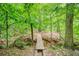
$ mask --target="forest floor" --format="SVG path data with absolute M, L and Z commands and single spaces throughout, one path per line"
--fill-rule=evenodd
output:
M 26 49 L 22 50 L 15 47 L 14 48 L 4 49 L 0 49 L 0 56 L 33 56 L 33 47 L 27 47 Z M 61 48 L 62 49 L 53 49 L 49 47 L 49 48 L 46 49 L 45 52 L 46 55 L 44 56 L 74 56 L 72 55 L 76 56 L 79 56 L 79 51 L 77 50 L 74 51 Z
M 53 45 L 50 47 L 46 47 L 45 50 L 45 56 L 79 56 L 79 50 L 70 50 L 63 48 L 63 44 L 62 46 L 58 45 Z M 0 49 L 0 56 L 33 56 L 33 52 L 34 52 L 33 46 L 26 46 L 26 48 L 24 49 L 20 49 L 16 47 L 12 47 L 7 49 L 6 48 L 2 49 Z M 16 37 L 15 37 L 12 38 L 13 41 L 9 42 L 12 43 L 16 40 L 13 40 L 14 39 L 16 39 Z M 19 36 L 18 35 L 18 37 L 19 37 Z

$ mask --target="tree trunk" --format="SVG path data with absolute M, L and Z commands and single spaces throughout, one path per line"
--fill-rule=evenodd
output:
M 50 28 L 51 38 L 50 38 L 52 41 L 52 24 L 51 13 L 50 14 Z
M 57 21 L 57 32 L 60 33 L 60 24 L 58 18 Z
M 41 19 L 39 19 L 39 26 L 38 31 L 41 32 L 42 30 L 41 31 L 42 22 L 41 24 Z
M 6 11 L 5 23 L 6 27 L 6 37 L 7 43 L 6 41 L 7 45 L 7 49 L 8 47 L 8 12 Z
M 30 26 L 31 24 L 31 31 L 32 43 L 34 46 L 33 37 L 33 24 L 31 22 Z
M 2 29 L 2 25 L 0 23 L 0 37 L 1 39 Z
M 72 49 L 73 49 L 73 15 L 74 17 L 73 12 L 73 8 L 74 4 L 67 4 L 66 7 L 66 19 L 65 26 L 66 24 L 65 37 L 65 45 L 64 43 L 65 48 Z
M 39 14 L 40 12 L 41 15 L 39 15 L 39 24 L 38 31 L 41 32 L 42 30 L 42 23 L 43 17 L 42 19 L 43 14 L 42 16 L 42 10 L 40 6 L 39 8 L 40 8 Z

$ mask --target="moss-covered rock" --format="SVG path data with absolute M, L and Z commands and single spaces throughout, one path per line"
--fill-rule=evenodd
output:
M 24 43 L 26 42 L 24 42 L 18 38 L 18 40 L 17 38 L 13 45 L 18 48 L 21 49 L 25 49 L 26 44 Z
M 31 40 L 23 41 L 22 39 L 18 38 L 18 40 L 17 38 L 15 42 L 14 40 L 13 46 L 14 46 L 20 49 L 24 49 L 28 46 L 31 46 L 32 45 L 32 41 Z

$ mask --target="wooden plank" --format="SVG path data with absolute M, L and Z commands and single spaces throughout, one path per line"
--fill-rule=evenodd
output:
M 36 41 L 35 52 L 35 56 L 43 56 L 44 54 L 44 52 L 43 52 L 45 48 L 44 47 L 44 46 L 41 34 L 39 33 L 37 33 L 36 37 Z
M 37 38 L 36 43 L 36 50 L 43 50 L 44 48 L 44 46 L 42 38 L 40 33 L 37 33 L 36 40 Z

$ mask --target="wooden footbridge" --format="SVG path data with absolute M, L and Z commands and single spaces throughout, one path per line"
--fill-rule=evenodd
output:
M 42 38 L 40 33 L 37 33 L 36 38 L 36 42 L 34 50 L 34 55 L 37 56 L 44 56 L 45 54 L 44 50 L 45 52 L 45 49 Z

